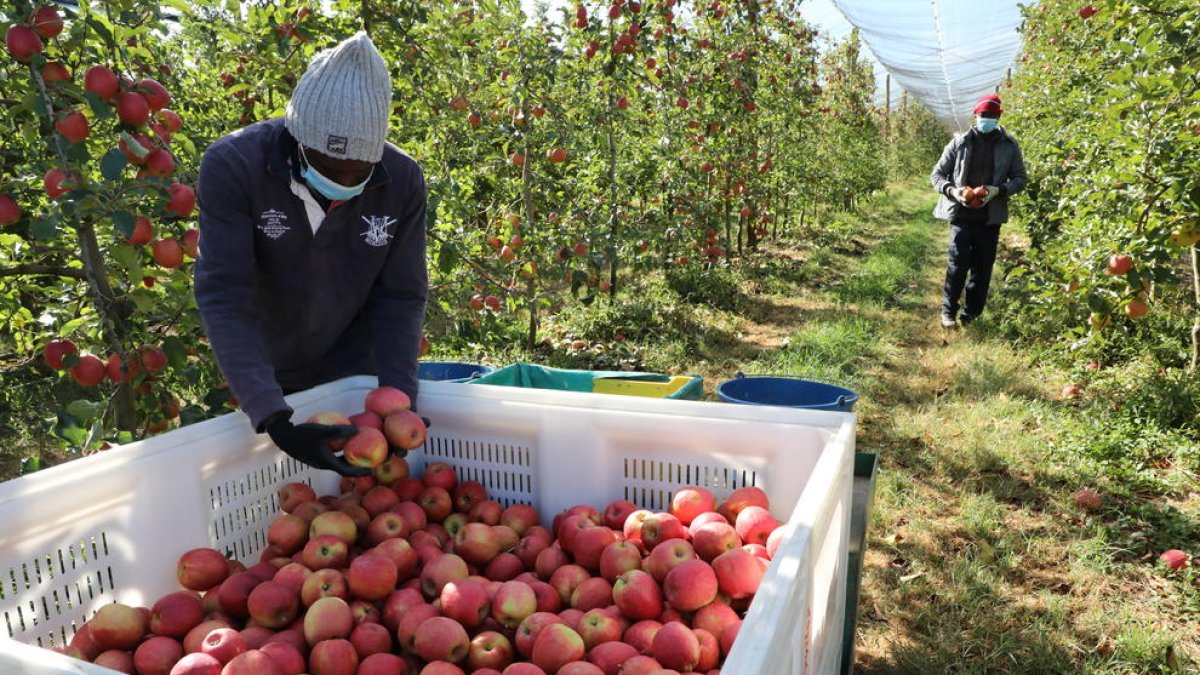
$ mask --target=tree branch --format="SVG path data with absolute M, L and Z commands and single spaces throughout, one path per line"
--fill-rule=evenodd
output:
M 62 266 L 38 264 L 24 264 L 8 268 L 0 268 L 0 277 L 24 275 L 49 275 L 67 277 L 82 280 L 86 280 L 86 273 L 81 269 Z

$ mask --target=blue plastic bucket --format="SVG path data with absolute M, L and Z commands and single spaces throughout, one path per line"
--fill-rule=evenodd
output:
M 427 362 L 423 361 L 418 364 L 418 379 L 423 380 L 462 383 L 480 375 L 492 372 L 493 368 L 485 365 L 455 362 Z
M 774 376 L 748 376 L 738 373 L 735 378 L 721 383 L 717 389 L 717 396 L 724 402 L 752 405 L 769 405 L 841 412 L 851 412 L 858 396 L 854 391 L 834 383 L 801 378 Z

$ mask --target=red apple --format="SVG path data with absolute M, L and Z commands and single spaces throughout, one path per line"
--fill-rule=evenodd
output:
M 730 523 L 736 523 L 737 517 L 743 509 L 749 506 L 756 506 L 769 510 L 769 501 L 767 495 L 760 487 L 744 487 L 736 490 L 725 500 L 719 506 L 717 510 L 720 514 L 725 516 Z
M 384 433 L 369 427 L 360 427 L 357 433 L 346 441 L 344 448 L 344 459 L 353 466 L 359 466 L 373 469 L 383 464 L 389 455 L 389 439 L 385 437 Z
M 377 653 L 364 657 L 359 665 L 356 675 L 406 675 L 410 672 L 408 664 L 399 656 L 389 653 Z
M 337 536 L 328 534 L 314 537 L 307 542 L 301 552 L 301 562 L 315 572 L 319 570 L 330 568 L 339 568 L 345 564 L 348 556 L 348 547 L 346 541 Z
M 612 584 L 607 580 L 601 577 L 591 577 L 578 584 L 572 592 L 570 602 L 570 606 L 585 612 L 594 609 L 602 608 L 613 604 Z
M 349 636 L 354 626 L 353 614 L 348 603 L 344 600 L 337 597 L 328 596 L 317 599 L 308 609 L 305 613 L 303 621 L 303 629 L 306 640 L 311 645 L 315 645 L 319 642 L 325 640 L 345 638 Z
M 604 525 L 614 530 L 623 531 L 624 525 L 629 515 L 638 510 L 636 505 L 626 500 L 618 500 L 610 503 L 605 509 L 603 513 Z
M 306 607 L 310 606 L 322 597 L 336 597 L 344 599 L 349 597 L 348 585 L 344 574 L 338 569 L 330 567 L 313 570 L 310 575 L 306 577 L 301 587 L 300 594 L 301 601 Z
M 293 482 L 285 485 L 279 490 L 277 496 L 280 508 L 287 513 L 291 513 L 302 503 L 316 500 L 316 495 L 312 488 L 305 483 Z
M 1183 569 L 1189 565 L 1189 556 L 1186 552 L 1176 549 L 1170 549 L 1162 553 L 1159 558 L 1163 565 L 1169 569 L 1174 570 Z
M 90 129 L 87 118 L 80 112 L 75 110 L 66 110 L 60 112 L 57 116 L 55 123 L 56 130 L 67 140 L 71 143 L 76 143 L 83 140 L 89 135 Z
M 101 99 L 108 100 L 115 98 L 119 90 L 119 79 L 111 69 L 100 65 L 89 68 L 85 73 L 84 84 L 85 90 L 94 94 Z
M 448 493 L 456 487 L 458 483 L 457 475 L 453 467 L 444 462 L 434 462 L 427 465 L 421 479 L 425 486 L 440 488 L 447 491 Z
M 577 632 L 563 624 L 551 624 L 544 627 L 538 634 L 534 642 L 531 660 L 536 665 L 549 673 L 557 673 L 560 668 L 567 663 L 583 659 L 585 652 L 585 646 L 583 640 Z
M 194 210 L 196 202 L 195 190 L 189 186 L 178 183 L 174 183 L 168 188 L 169 200 L 165 206 L 165 211 L 179 218 L 188 218 Z
M 499 671 L 512 663 L 514 657 L 512 644 L 507 637 L 497 631 L 483 631 L 478 634 L 470 641 L 464 665 L 471 671 L 477 672 L 488 668 Z
M 385 598 L 395 589 L 398 579 L 398 571 L 394 562 L 388 557 L 374 553 L 368 552 L 354 558 L 350 563 L 349 570 L 346 576 L 351 593 L 359 598 L 369 600 L 381 600 Z
M 348 640 L 339 638 L 323 640 L 314 644 L 309 656 L 309 670 L 312 675 L 356 675 L 359 664 L 359 657 L 354 647 Z
M 213 656 L 203 653 L 197 652 L 185 654 L 169 671 L 170 675 L 221 675 L 223 664 Z
M 441 554 L 426 563 L 422 569 L 420 577 L 421 581 L 421 590 L 427 598 L 434 598 L 439 597 L 445 585 L 450 582 L 467 578 L 470 574 L 467 564 L 462 558 L 454 554 Z
M 156 264 L 166 269 L 174 269 L 180 267 L 183 261 L 183 248 L 177 239 L 171 238 L 162 238 L 155 241 L 151 246 L 151 250 L 152 256 Z
M 701 487 L 690 486 L 678 490 L 673 494 L 669 513 L 677 517 L 684 526 L 689 525 L 694 518 L 705 512 L 714 510 L 716 506 L 715 499 L 711 492 Z
M 520 623 L 515 634 L 515 645 L 519 653 L 528 658 L 532 656 L 534 643 L 540 632 L 547 626 L 553 624 L 565 624 L 564 620 L 557 615 L 552 613 L 539 611 L 530 615 Z
M 524 535 L 529 528 L 538 524 L 539 518 L 537 511 L 531 505 L 519 503 L 516 503 L 506 508 L 501 515 L 500 519 L 500 523 L 511 528 L 520 535 Z
M 642 562 L 642 569 L 649 573 L 660 583 L 664 581 L 668 573 L 676 566 L 686 561 L 697 558 L 692 545 L 682 539 L 672 539 L 665 542 L 650 552 Z
M 1115 276 L 1124 275 L 1132 269 L 1133 263 L 1131 256 L 1124 254 L 1115 254 L 1109 258 L 1107 265 L 1107 274 Z
M 478 504 L 484 502 L 487 498 L 486 488 L 478 481 L 470 480 L 459 483 L 452 491 L 453 504 L 456 511 L 465 514 L 470 514 L 473 508 Z M 488 523 L 490 525 L 498 524 L 498 518 L 496 522 Z M 478 520 L 476 517 L 471 520 Z
M 133 649 L 141 640 L 147 631 L 147 618 L 136 608 L 117 603 L 102 606 L 88 623 L 91 640 L 99 651 Z
M 142 93 L 152 111 L 158 111 L 168 105 L 171 99 L 170 95 L 167 91 L 160 83 L 153 79 L 146 78 L 139 81 L 136 86 L 138 90 Z
M 205 591 L 216 586 L 226 579 L 229 573 L 229 564 L 225 557 L 219 552 L 210 548 L 196 548 L 182 554 L 177 565 L 177 579 L 184 588 L 195 591 Z
M 398 481 L 409 477 L 409 467 L 406 460 L 396 455 L 391 455 L 385 462 L 374 470 L 374 476 L 378 483 L 389 486 Z
M 682 612 L 689 612 L 697 610 L 713 601 L 718 591 L 718 580 L 712 566 L 702 560 L 695 559 L 681 562 L 668 573 L 663 582 L 663 592 L 668 603 L 674 608 Z
M 483 585 L 469 579 L 462 579 L 449 582 L 443 587 L 439 597 L 442 614 L 456 621 L 466 628 L 471 629 L 478 628 L 490 614 L 491 606 L 487 591 Z
M 717 578 L 720 592 L 736 600 L 750 597 L 756 592 L 766 572 L 769 562 L 764 558 L 752 554 L 743 549 L 734 549 L 719 556 L 711 562 Z
M 38 34 L 31 28 L 22 24 L 14 23 L 8 28 L 5 40 L 8 52 L 17 61 L 21 63 L 28 63 L 34 55 L 41 54 L 44 50 L 44 44 Z
M 725 552 L 742 546 L 743 542 L 736 532 L 735 528 L 726 522 L 721 516 L 717 515 L 721 522 L 710 522 L 701 526 L 692 533 L 692 544 L 697 555 L 703 560 L 711 562 L 715 558 Z
M 368 392 L 364 402 L 364 407 L 366 411 L 374 413 L 381 419 L 385 419 L 391 413 L 411 409 L 411 398 L 404 392 L 394 387 L 382 386 Z
M 684 624 L 676 622 L 672 622 L 663 626 L 654 636 L 651 648 L 651 654 L 664 668 L 668 668 L 683 672 L 692 672 L 700 658 L 700 647 L 699 642 L 694 632 Z
M 469 650 L 470 639 L 463 626 L 451 618 L 438 616 L 430 618 L 421 623 L 414 634 L 414 644 L 417 654 L 427 661 L 446 661 L 457 663 L 465 660 Z
M 498 588 L 492 601 L 491 612 L 492 618 L 505 627 L 511 629 L 517 628 L 524 619 L 537 611 L 537 596 L 531 587 L 525 583 L 514 581 L 505 582 Z
M 559 593 L 564 605 L 569 606 L 575 589 L 582 583 L 590 577 L 589 572 L 580 566 L 572 564 L 568 564 L 558 567 L 550 576 L 548 581 Z
M 621 623 L 613 616 L 601 609 L 593 609 L 585 612 L 580 622 L 578 633 L 584 642 L 585 650 L 589 652 L 597 645 L 608 642 L 619 641 L 623 633 Z
M 612 641 L 595 645 L 588 653 L 588 660 L 602 670 L 605 675 L 617 675 L 621 672 L 621 665 L 630 659 L 638 655 L 638 650 L 623 641 Z
M 240 633 L 235 628 L 219 628 L 209 632 L 202 640 L 200 646 L 201 653 L 207 654 L 215 658 L 223 664 L 227 664 L 237 656 L 247 651 L 248 647 Z
M 90 388 L 99 384 L 105 378 L 107 371 L 106 364 L 97 357 L 90 354 L 83 354 L 77 364 L 71 367 L 69 371 L 73 380 L 81 386 Z
M 30 18 L 30 23 L 33 29 L 40 37 L 49 39 L 54 37 L 61 33 L 63 29 L 63 21 L 56 9 L 48 5 L 44 5 L 37 8 L 32 14 Z
M 118 672 L 132 674 L 136 672 L 132 654 L 130 651 L 113 649 L 102 652 L 93 661 L 94 665 Z
M 641 553 L 637 546 L 625 540 L 619 540 L 607 545 L 601 554 L 599 562 L 599 572 L 601 576 L 611 582 L 615 582 L 618 577 L 629 570 L 640 569 L 642 561 Z
M 692 618 L 692 627 L 696 629 L 703 629 L 714 636 L 722 634 L 727 627 L 740 621 L 737 612 L 729 605 L 719 601 L 715 601 L 696 611 Z
M 662 592 L 657 581 L 647 572 L 635 569 L 623 573 L 613 585 L 613 600 L 623 615 L 633 620 L 643 620 L 658 617 L 664 609 Z
M 764 507 L 748 506 L 740 511 L 736 517 L 735 526 L 736 531 L 743 543 L 765 545 L 770 534 L 779 524 Z
M 365 622 L 355 626 L 348 639 L 355 648 L 359 656 L 364 658 L 372 654 L 390 652 L 392 648 L 392 634 L 387 627 L 379 623 Z
M 148 627 L 151 633 L 181 640 L 193 628 L 203 622 L 205 613 L 198 595 L 193 591 L 179 591 L 160 597 L 151 608 Z
M 608 527 L 601 526 L 582 529 L 576 535 L 571 549 L 576 563 L 583 567 L 593 574 L 599 573 L 601 556 L 609 545 L 616 543 L 621 540 L 621 535 Z
M 487 564 L 484 570 L 484 576 L 490 579 L 498 581 L 508 581 L 513 579 L 525 572 L 525 566 L 515 554 L 509 553 L 501 553 Z
M 134 669 L 141 675 L 169 675 L 173 666 L 184 656 L 184 650 L 179 641 L 169 637 L 161 636 L 153 636 L 138 645 L 133 655 Z
M 644 518 L 641 525 L 640 535 L 641 541 L 647 550 L 652 551 L 658 544 L 671 539 L 686 539 L 688 535 L 687 529 L 679 519 L 669 513 L 652 513 Z
M 328 511 L 318 515 L 311 521 L 309 531 L 310 540 L 327 535 L 336 537 L 348 545 L 352 545 L 357 539 L 358 527 L 350 515 L 341 511 Z
M 148 120 L 151 111 L 149 103 L 143 94 L 132 91 L 127 91 L 117 95 L 117 115 L 122 122 L 131 126 L 138 127 L 145 125 Z
M 420 416 L 410 410 L 402 410 L 387 415 L 384 419 L 383 433 L 392 445 L 402 449 L 409 450 L 418 448 L 425 443 L 426 435 L 426 428 Z

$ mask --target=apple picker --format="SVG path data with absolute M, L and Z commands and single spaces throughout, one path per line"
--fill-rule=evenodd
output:
M 418 353 L 427 295 L 425 212 L 426 190 L 421 169 L 413 159 L 386 141 L 392 93 L 388 67 L 368 36 L 361 32 L 314 57 L 295 89 L 284 116 L 250 125 L 214 142 L 203 155 L 199 180 L 200 223 L 203 249 L 194 273 L 197 302 L 219 366 L 256 432 L 267 433 L 283 452 L 308 465 L 352 476 L 369 474 L 371 469 L 351 466 L 331 451 L 329 441 L 353 435 L 355 427 L 293 422 L 284 395 L 350 375 L 377 374 L 381 385 L 398 388 L 416 402 Z
M 943 328 L 954 328 L 959 320 L 966 325 L 982 314 L 987 298 L 1001 225 L 1007 221 L 1009 197 L 1025 188 L 1027 177 L 1020 149 L 1016 141 L 998 122 L 1002 112 L 1000 96 L 992 94 L 981 97 L 974 108 L 975 123 L 966 133 L 956 136 L 945 148 L 931 175 L 931 184 L 941 196 L 933 215 L 950 222 L 948 260 L 941 307 L 941 324 Z M 965 292 L 965 300 L 959 317 L 960 298 Z

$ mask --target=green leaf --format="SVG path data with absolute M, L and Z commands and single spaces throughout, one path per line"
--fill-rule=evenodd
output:
M 38 241 L 49 241 L 56 237 L 58 233 L 58 217 L 55 213 L 42 218 L 36 218 L 31 220 L 29 226 L 29 230 L 32 237 Z
M 64 410 L 57 413 L 57 418 L 52 427 L 52 433 L 56 436 L 64 440 L 69 444 L 75 446 L 80 446 L 85 442 L 87 434 L 87 430 L 81 426 L 78 420 Z
M 107 152 L 101 160 L 100 165 L 101 173 L 104 178 L 109 181 L 114 181 L 120 178 L 123 171 L 128 164 L 128 160 L 124 153 L 118 148 L 113 148 Z M 133 225 L 133 220 L 131 214 L 125 214 L 130 216 L 128 230 L 121 229 L 127 236 L 132 233 Z M 114 221 L 120 229 L 121 225 L 117 221 L 115 213 L 114 215 Z
M 456 246 L 448 242 L 444 242 L 439 249 L 438 262 L 438 270 L 444 274 L 449 274 L 454 268 L 460 257 Z
M 84 96 L 95 117 L 99 120 L 104 120 L 111 119 L 114 115 L 112 108 L 95 94 L 91 92 L 86 92 Z
M 99 416 L 104 411 L 104 403 L 95 401 L 91 401 L 84 399 L 80 399 L 70 403 L 66 407 L 66 411 L 81 422 L 87 422 Z
M 158 304 L 158 300 L 154 294 L 147 289 L 137 289 L 129 293 L 129 297 L 133 301 L 139 312 L 148 313 L 155 309 Z
M 70 145 L 67 154 L 68 159 L 73 163 L 84 164 L 90 162 L 91 158 L 90 152 L 85 143 L 76 143 Z
M 187 347 L 179 336 L 168 336 L 163 340 L 162 347 L 167 356 L 168 362 L 172 369 L 181 369 L 186 365 L 187 355 Z
M 128 273 L 128 277 L 130 281 L 135 283 L 140 282 L 142 276 L 142 253 L 138 248 L 131 245 L 121 244 L 112 247 L 109 251 L 109 256 Z
M 127 238 L 131 236 L 136 225 L 136 217 L 130 212 L 123 210 L 119 210 L 111 213 L 111 218 L 116 229 Z

